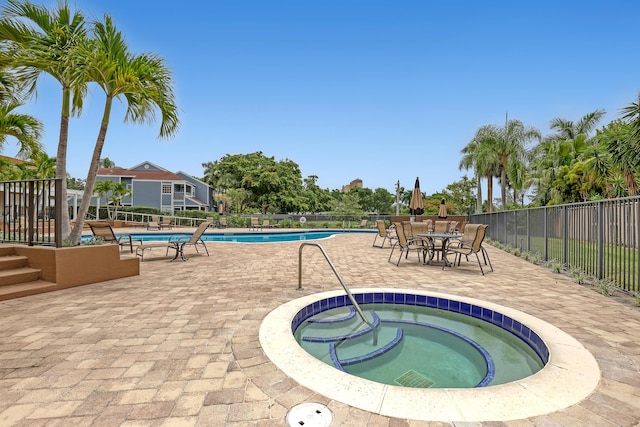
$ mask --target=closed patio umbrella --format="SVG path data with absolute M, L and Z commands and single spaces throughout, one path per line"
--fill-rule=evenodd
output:
M 409 211 L 411 215 L 422 215 L 424 212 L 424 208 L 422 195 L 420 189 L 419 179 L 417 176 L 409 207 Z
M 439 207 L 438 217 L 441 218 L 447 218 L 447 211 L 445 201 L 446 200 L 442 199 L 440 204 Z

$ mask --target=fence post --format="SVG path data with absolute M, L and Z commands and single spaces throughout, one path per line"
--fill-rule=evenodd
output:
M 562 222 L 563 222 L 562 226 L 563 232 L 563 240 L 562 245 L 563 243 L 562 258 L 563 256 L 562 263 L 566 266 L 568 266 L 568 245 L 569 240 L 568 235 L 569 235 L 568 224 L 568 207 L 569 206 L 565 205 L 562 207 L 563 211 L 563 218 Z
M 55 214 L 54 231 L 55 247 L 60 248 L 62 245 L 62 225 L 61 221 L 62 215 L 62 198 L 67 196 L 62 194 L 62 179 L 55 179 L 55 207 L 54 216 Z
M 548 218 L 547 220 L 548 212 L 548 208 L 545 206 L 543 209 L 543 224 L 544 230 L 543 234 L 544 246 L 544 260 L 548 262 L 548 243 L 549 245 L 548 238 Z
M 598 202 L 597 217 L 597 228 L 596 226 L 597 234 L 596 252 L 597 254 L 596 276 L 599 280 L 603 278 L 604 249 L 604 243 L 603 245 L 604 235 L 603 212 L 604 206 L 604 202 L 600 201 Z
M 28 246 L 33 246 L 34 234 L 34 226 L 38 225 L 37 219 L 35 217 L 35 182 L 32 180 L 28 181 L 27 192 L 28 201 L 27 202 L 27 242 Z
M 530 223 L 530 214 L 531 210 L 527 208 L 526 213 L 526 224 L 527 244 L 527 252 L 531 252 L 531 242 Z

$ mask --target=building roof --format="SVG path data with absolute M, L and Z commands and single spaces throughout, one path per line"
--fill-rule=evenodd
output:
M 6 159 L 11 162 L 17 164 L 21 164 L 25 162 L 24 160 L 19 159 L 7 156 L 1 155 L 0 156 L 0 157 Z
M 99 176 L 129 177 L 134 178 L 137 180 L 148 180 L 159 181 L 163 180 L 168 181 L 184 181 L 184 178 L 181 177 L 172 172 L 166 171 L 135 170 L 114 167 L 114 168 L 99 168 L 97 174 Z

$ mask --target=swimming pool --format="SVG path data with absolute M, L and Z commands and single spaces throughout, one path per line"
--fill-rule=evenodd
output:
M 302 230 L 300 231 L 262 232 L 225 232 L 205 233 L 202 237 L 203 241 L 222 242 L 253 243 L 263 243 L 286 242 L 324 239 L 339 234 L 375 234 L 376 232 L 372 230 Z M 192 233 L 159 233 L 132 233 L 132 239 L 145 242 L 156 241 L 168 241 L 171 237 L 175 238 L 182 237 L 190 237 Z M 83 242 L 91 239 L 92 235 L 83 235 Z
M 385 288 L 351 289 L 354 294 L 402 294 L 406 297 L 412 295 L 448 301 L 449 307 L 474 307 L 481 310 L 480 314 L 498 313 L 513 320 L 512 326 L 521 331 L 533 331 L 549 350 L 543 359 L 548 358 L 543 369 L 522 379 L 501 384 L 477 388 L 410 388 L 379 383 L 343 372 L 315 358 L 298 345 L 292 330 L 308 316 L 300 312 L 308 307 L 319 306 L 328 299 L 344 297 L 344 291 L 330 291 L 301 297 L 287 302 L 276 308 L 266 316 L 260 327 L 259 340 L 266 356 L 286 375 L 311 391 L 348 405 L 385 416 L 430 421 L 455 422 L 507 421 L 543 415 L 574 405 L 586 398 L 597 386 L 600 379 L 600 370 L 594 357 L 577 340 L 549 323 L 512 308 L 472 298 L 425 291 Z M 534 347 L 538 340 L 533 338 Z

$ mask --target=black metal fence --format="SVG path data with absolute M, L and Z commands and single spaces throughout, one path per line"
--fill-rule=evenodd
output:
M 533 253 L 538 253 L 545 260 L 556 260 L 569 269 L 578 269 L 595 278 L 607 281 L 627 291 L 638 293 L 640 286 L 640 260 L 638 255 L 640 207 L 640 197 L 630 197 L 564 205 L 470 215 L 470 222 L 490 224 L 486 235 L 493 240 Z
M 0 243 L 17 243 L 30 245 L 47 245 L 61 247 L 61 223 L 55 219 L 61 218 L 62 203 L 58 202 L 62 195 L 62 181 L 58 179 L 41 179 L 37 180 L 25 180 L 0 182 L 0 196 L 3 216 L 1 220 L 0 237 Z

